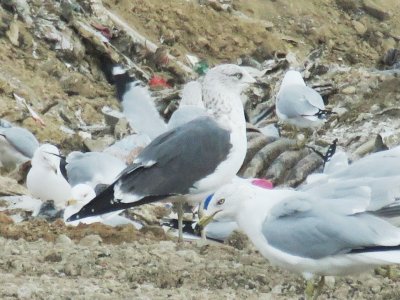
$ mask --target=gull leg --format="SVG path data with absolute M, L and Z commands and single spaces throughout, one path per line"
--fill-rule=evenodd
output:
M 313 299 L 314 289 L 314 281 L 311 279 L 307 280 L 306 280 L 305 297 L 306 300 L 309 300 Z
M 198 216 L 200 220 L 203 215 L 204 213 L 204 208 L 202 204 L 202 202 L 199 206 L 198 212 Z M 205 229 L 204 228 L 200 228 L 201 239 L 203 240 L 207 240 L 206 239 Z
M 318 282 L 314 292 L 313 299 L 314 300 L 316 300 L 321 294 L 323 288 L 325 284 L 325 276 L 321 276 L 320 280 Z
M 316 285 L 314 284 L 314 280 L 311 279 L 306 281 L 305 295 L 305 299 L 308 300 L 316 300 L 320 295 L 325 284 L 325 277 L 323 276 L 322 275 L 320 279 Z
M 177 205 L 178 223 L 178 242 L 183 242 L 183 218 L 184 214 L 183 207 L 183 199 L 181 198 L 177 201 Z

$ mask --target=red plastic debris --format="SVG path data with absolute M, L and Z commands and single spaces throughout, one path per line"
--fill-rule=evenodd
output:
M 91 25 L 96 29 L 101 32 L 101 34 L 107 38 L 107 39 L 111 39 L 113 35 L 110 29 L 109 28 L 97 23 L 92 23 Z
M 258 178 L 251 180 L 251 184 L 252 184 L 259 187 L 266 189 L 274 189 L 273 184 L 270 180 Z
M 166 79 L 158 75 L 153 75 L 153 76 L 149 81 L 148 83 L 151 88 L 161 88 L 159 87 L 167 88 L 171 88 L 171 87 L 170 83 L 169 85 Z

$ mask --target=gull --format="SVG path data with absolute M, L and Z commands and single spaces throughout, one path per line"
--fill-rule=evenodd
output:
M 398 212 L 400 212 L 400 145 L 391 149 L 374 153 L 364 157 L 350 164 L 346 164 L 346 155 L 340 151 L 337 157 L 333 156 L 330 162 L 336 164 L 337 169 L 328 168 L 327 172 L 313 181 L 300 187 L 300 190 L 319 195 L 322 197 L 331 197 L 341 192 L 345 193 L 347 189 L 359 186 L 363 186 L 369 189 L 370 195 L 370 201 L 367 208 L 370 212 L 381 215 L 382 217 L 393 218 L 392 222 L 396 225 L 398 218 Z
M 299 71 L 289 70 L 285 74 L 276 98 L 276 114 L 281 121 L 295 126 L 301 128 L 314 128 L 322 126 L 329 111 L 325 110 L 325 106 L 322 98 L 319 93 L 306 85 Z
M 181 99 L 179 107 L 172 115 L 168 123 L 163 120 L 157 110 L 152 97 L 147 87 L 143 86 L 142 82 L 133 78 L 128 74 L 127 70 L 118 65 L 113 67 L 113 75 L 116 88 L 116 94 L 123 107 L 123 112 L 129 122 L 130 126 L 138 132 L 147 135 L 152 140 L 163 133 L 167 131 L 190 121 L 197 117 L 206 115 L 206 113 L 202 97 L 201 83 L 198 81 L 191 81 L 185 84 L 181 93 Z
M 182 197 L 188 198 L 192 201 L 199 202 L 210 191 L 214 190 L 219 186 L 230 181 L 237 173 L 243 162 L 247 148 L 246 129 L 243 106 L 240 97 L 242 91 L 256 81 L 249 74 L 237 65 L 226 64 L 217 66 L 207 72 L 202 84 L 203 101 L 209 116 L 200 117 L 166 132 L 152 141 L 140 154 L 119 176 L 107 189 L 82 208 L 79 212 L 70 217 L 70 221 L 166 199 L 182 201 Z M 180 240 L 182 240 L 182 211 L 179 210 Z
M 197 81 L 190 81 L 184 85 L 181 95 L 181 100 L 178 108 L 171 116 L 168 122 L 167 127 L 169 130 L 191 121 L 200 116 L 206 116 L 207 114 L 206 109 L 203 102 L 202 87 L 201 82 Z
M 167 130 L 167 126 L 159 114 L 154 104 L 149 91 L 147 87 L 143 86 L 141 81 L 137 80 L 129 76 L 128 71 L 118 65 L 112 69 L 118 99 L 121 103 L 123 108 L 123 113 L 126 117 L 131 127 L 136 131 L 140 133 L 147 134 L 151 140 L 152 140 Z
M 115 143 L 108 147 L 103 150 L 103 153 L 107 153 L 117 158 L 126 163 L 131 163 L 134 159 L 139 154 L 141 150 L 147 146 L 151 141 L 149 137 L 145 134 L 135 134 L 129 135 L 120 140 L 116 141 Z
M 63 176 L 60 169 L 60 154 L 58 149 L 56 146 L 49 144 L 42 144 L 35 152 L 32 159 L 32 167 L 28 173 L 26 182 L 28 190 L 32 196 L 43 201 L 53 200 L 56 208 L 61 209 L 65 207 L 66 201 L 71 198 L 71 186 Z
M 199 233 L 202 233 L 202 238 L 204 233 L 205 238 L 219 241 L 223 241 L 231 235 L 234 230 L 238 230 L 238 227 L 235 221 L 229 221 L 225 222 L 221 221 L 215 221 L 208 224 L 204 232 L 200 232 L 201 228 L 197 225 L 198 221 L 190 221 L 188 220 L 184 222 L 184 233 L 187 233 L 186 238 L 195 239 L 199 239 Z M 273 183 L 267 179 L 259 178 L 242 178 L 237 176 L 232 179 L 232 182 L 240 184 L 245 184 L 254 185 L 262 188 L 269 189 L 273 189 Z M 177 229 L 178 224 L 176 218 L 164 218 L 161 224 L 164 226 Z M 213 194 L 210 194 L 203 202 L 199 209 L 199 216 L 203 210 L 203 209 L 207 209 L 208 205 L 212 198 Z
M 231 235 L 234 230 L 238 230 L 237 223 L 233 220 L 225 222 L 223 221 L 217 221 L 209 223 L 205 229 L 205 235 L 209 238 L 222 241 Z M 257 186 L 264 189 L 273 189 L 273 184 L 271 181 L 261 178 L 241 178 L 237 176 L 232 180 L 233 183 L 241 185 L 241 184 L 246 185 L 250 185 Z M 204 201 L 203 206 L 206 211 L 209 204 L 214 194 L 210 194 Z
M 0 167 L 1 165 L 8 169 L 13 169 L 20 164 L 30 160 L 32 158 L 35 151 L 39 146 L 39 143 L 35 137 L 31 132 L 24 128 L 18 127 L 13 125 L 7 121 L 0 119 Z
M 315 292 L 317 297 L 320 292 L 324 282 L 324 276 L 346 275 L 361 272 L 381 265 L 400 264 L 400 229 L 381 218 L 368 213 L 369 191 L 363 187 L 355 187 L 342 198 L 338 197 L 335 202 L 329 199 L 323 199 L 317 194 L 285 189 L 266 190 L 258 187 L 240 184 L 229 184 L 220 188 L 213 196 L 208 206 L 207 213 L 198 223 L 202 226 L 208 224 L 212 219 L 222 221 L 235 220 L 240 228 L 250 239 L 263 256 L 273 264 L 294 272 L 302 274 L 307 281 L 306 295 L 309 299 L 314 293 L 314 286 L 311 280 L 314 276 L 322 276 Z M 355 197 L 348 197 L 351 193 Z
M 66 177 L 72 188 L 78 184 L 86 184 L 90 186 L 94 189 L 98 184 L 111 184 L 117 177 L 121 171 L 125 169 L 126 165 L 124 162 L 110 154 L 102 152 L 89 152 L 83 153 L 78 151 L 74 151 L 69 153 L 65 160 L 66 163 L 65 168 Z
M 141 225 L 126 218 L 118 215 L 121 211 L 112 212 L 106 215 L 90 217 L 85 219 L 69 222 L 67 220 L 71 215 L 77 212 L 86 204 L 96 196 L 95 192 L 90 185 L 80 183 L 76 185 L 72 188 L 72 198 L 68 202 L 63 215 L 64 222 L 68 225 L 75 226 L 79 225 L 79 223 L 90 224 L 98 222 L 106 225 L 113 226 L 117 226 L 126 224 L 130 224 L 134 225 L 137 229 L 141 229 Z

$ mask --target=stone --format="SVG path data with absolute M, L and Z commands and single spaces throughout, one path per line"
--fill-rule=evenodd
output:
M 362 35 L 364 35 L 367 31 L 367 29 L 361 22 L 354 20 L 353 19 L 352 23 L 354 27 L 355 31 L 356 29 L 357 34 Z
M 363 8 L 367 14 L 368 13 L 371 16 L 381 21 L 383 21 L 389 18 L 390 16 L 389 12 L 388 12 L 375 2 L 376 1 L 370 0 L 364 0 L 363 3 Z
M 73 244 L 72 240 L 66 235 L 64 234 L 60 234 L 57 238 L 55 242 L 55 244 L 59 245 L 63 245 L 67 246 Z
M 18 24 L 16 20 L 12 21 L 14 22 L 11 22 L 9 29 L 6 33 L 7 36 L 11 43 L 15 46 L 19 47 L 19 29 Z
M 91 151 L 102 151 L 108 146 L 114 143 L 115 141 L 114 137 L 110 135 L 106 135 L 102 137 L 94 140 L 90 139 L 85 139 L 84 142 L 83 142 L 86 148 Z
M 353 86 L 348 86 L 342 90 L 342 93 L 345 94 L 354 94 L 356 92 L 356 88 Z
M 12 218 L 4 213 L 5 212 L 0 212 L 0 224 L 13 224 L 14 222 Z
M 335 286 L 335 277 L 333 276 L 325 276 L 325 285 L 330 288 L 333 289 Z
M 53 251 L 51 251 L 44 257 L 44 261 L 51 262 L 58 262 L 62 261 L 62 257 L 60 253 L 57 252 L 52 250 Z
M 24 187 L 23 186 L 18 184 L 18 182 L 14 179 L 0 176 L 0 196 L 20 195 L 25 195 L 29 194 L 28 190 Z
M 86 236 L 80 240 L 79 245 L 84 246 L 90 247 L 100 245 L 102 242 L 102 238 L 98 235 L 92 234 L 94 235 L 90 235 Z

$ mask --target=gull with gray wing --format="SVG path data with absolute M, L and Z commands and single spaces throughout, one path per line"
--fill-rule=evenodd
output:
M 220 65 L 208 71 L 202 83 L 203 100 L 208 114 L 206 117 L 200 117 L 166 132 L 152 141 L 140 154 L 131 165 L 127 167 L 107 189 L 82 208 L 79 212 L 70 217 L 69 220 L 75 220 L 89 216 L 106 213 L 168 198 L 176 199 L 186 196 L 195 201 L 201 201 L 208 192 L 214 190 L 219 186 L 230 181 L 236 174 L 244 160 L 247 146 L 246 131 L 243 106 L 240 97 L 241 92 L 250 84 L 256 81 L 248 73 L 238 66 L 234 65 Z
M 35 137 L 31 132 L 24 128 L 14 126 L 10 123 L 4 120 L 0 119 L 0 165 L 8 169 L 12 169 L 20 164 L 25 162 L 31 159 L 35 151 L 39 147 L 39 143 Z
M 235 220 L 242 231 L 244 231 L 263 256 L 267 258 L 271 263 L 292 271 L 300 273 L 308 280 L 314 276 L 337 275 L 345 275 L 360 272 L 381 265 L 400 264 L 400 229 L 382 219 L 367 212 L 369 191 L 363 187 L 353 188 L 357 195 L 351 203 L 343 199 L 337 198 L 344 201 L 324 201 L 310 193 L 284 189 L 267 190 L 247 185 L 230 184 L 222 187 L 216 192 L 211 200 L 207 210 L 207 215 L 202 218 L 199 225 L 205 225 L 213 219 L 220 220 Z M 306 291 L 307 296 L 311 296 L 313 292 L 308 284 Z
M 310 127 L 313 128 L 322 126 L 329 111 L 325 110 L 325 106 L 322 98 L 319 93 L 306 85 L 299 71 L 290 70 L 285 74 L 276 98 L 276 111 L 278 118 L 282 121 L 293 125 L 297 127 L 304 128 Z

